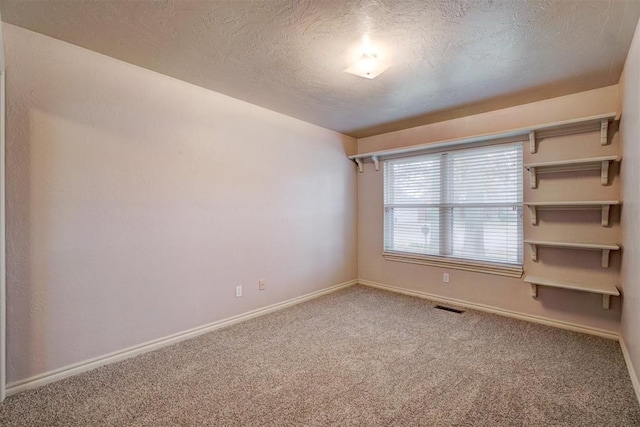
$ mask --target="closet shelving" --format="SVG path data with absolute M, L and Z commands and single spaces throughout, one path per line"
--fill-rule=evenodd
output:
M 611 206 L 620 205 L 620 201 L 616 200 L 608 200 L 606 201 L 569 201 L 547 202 L 529 202 L 523 203 L 530 208 L 532 226 L 537 224 L 538 211 L 543 210 L 601 210 L 601 225 L 606 228 L 609 224 L 610 210 Z

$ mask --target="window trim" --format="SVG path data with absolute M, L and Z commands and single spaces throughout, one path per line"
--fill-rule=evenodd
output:
M 482 261 L 445 256 L 430 255 L 418 254 L 396 251 L 385 250 L 383 242 L 383 258 L 388 261 L 399 262 L 475 272 L 517 278 L 521 278 L 524 271 L 524 259 L 523 246 L 524 218 L 521 218 L 521 222 L 519 232 L 522 261 L 518 264 L 494 263 L 487 261 Z M 409 158 L 416 157 L 427 154 L 449 153 L 449 152 L 468 149 L 479 148 L 479 145 L 473 144 L 448 149 L 434 150 L 427 153 L 413 153 L 409 155 L 400 156 L 392 158 L 385 158 L 383 162 L 383 171 L 386 166 L 387 160 L 395 160 L 399 158 Z M 486 147 L 500 145 L 520 145 L 521 149 L 524 150 L 524 142 L 521 140 L 516 142 L 512 141 L 506 142 L 481 144 L 480 147 Z M 388 206 L 383 202 L 383 235 L 385 234 L 387 225 L 386 222 L 389 216 L 384 213 Z M 506 203 L 510 206 L 516 206 L 523 209 L 524 204 L 522 201 L 514 203 Z M 447 206 L 454 207 L 454 204 L 444 203 L 437 206 Z
M 388 261 L 400 262 L 460 270 L 511 277 L 517 278 L 521 278 L 524 270 L 522 265 L 518 265 L 508 266 L 504 264 L 496 264 L 485 262 L 481 262 L 449 257 L 445 257 L 412 255 L 399 252 L 383 251 L 383 258 Z

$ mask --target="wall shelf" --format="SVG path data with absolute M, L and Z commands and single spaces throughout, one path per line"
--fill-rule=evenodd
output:
M 595 284 L 591 283 L 580 283 L 571 281 L 531 276 L 525 276 L 523 280 L 530 284 L 532 297 L 537 298 L 538 288 L 539 285 L 544 286 L 560 288 L 600 294 L 602 295 L 603 309 L 610 309 L 610 296 L 619 296 L 620 292 L 615 285 L 604 283 Z
M 601 185 L 608 185 L 609 179 L 609 167 L 612 162 L 621 160 L 619 156 L 606 156 L 602 157 L 575 159 L 537 163 L 531 163 L 523 165 L 530 173 L 530 184 L 532 189 L 538 188 L 538 174 L 591 170 L 600 170 L 601 178 Z
M 530 153 L 534 155 L 537 151 L 537 140 L 541 138 L 571 134 L 581 133 L 600 130 L 600 145 L 605 146 L 608 142 L 608 133 L 609 123 L 616 118 L 616 114 L 612 113 L 607 115 L 587 117 L 586 118 L 552 124 L 545 126 L 541 126 L 529 132 L 529 139 Z
M 615 201 L 581 201 L 543 202 L 528 202 L 523 203 L 530 208 L 531 214 L 531 221 L 532 225 L 537 225 L 537 212 L 540 210 L 601 210 L 601 225 L 606 228 L 609 224 L 610 210 L 611 206 L 619 205 L 620 201 L 613 200 Z
M 536 153 L 536 140 L 540 137 L 545 137 L 594 131 L 600 129 L 600 145 L 606 145 L 607 141 L 608 124 L 617 118 L 618 114 L 613 112 L 604 114 L 521 128 L 503 132 L 482 134 L 470 137 L 445 140 L 429 143 L 415 145 L 407 147 L 355 154 L 347 157 L 356 162 L 360 172 L 364 172 L 364 160 L 371 159 L 375 166 L 375 170 L 379 170 L 379 161 L 387 158 L 400 157 L 406 155 L 433 152 L 460 145 L 491 143 L 500 143 L 524 141 L 529 141 L 531 153 Z
M 615 155 L 609 156 L 530 163 L 523 165 L 530 173 L 530 187 L 534 189 L 538 188 L 540 175 L 555 173 L 586 171 L 600 171 L 600 183 L 603 187 L 609 184 L 609 170 L 612 162 L 620 161 L 620 157 Z M 522 280 L 530 285 L 532 298 L 538 297 L 538 287 L 542 286 L 559 288 L 598 294 L 602 296 L 602 309 L 610 309 L 610 296 L 619 296 L 620 292 L 614 284 L 606 283 L 582 282 L 537 276 L 526 275 Z M 548 137 L 591 131 L 600 131 L 600 145 L 605 146 L 609 141 L 609 124 L 613 118 L 595 117 L 585 118 L 580 124 L 576 123 L 572 124 L 566 123 L 561 127 L 532 130 L 529 134 L 529 146 L 531 155 L 538 151 L 537 140 Z M 530 209 L 532 226 L 538 225 L 538 211 L 543 210 L 596 210 L 601 212 L 601 226 L 609 227 L 611 206 L 620 205 L 620 200 L 568 201 L 556 201 L 524 202 Z M 597 251 L 601 252 L 601 267 L 609 268 L 611 251 L 620 251 L 620 245 L 613 243 L 596 243 L 538 240 L 525 238 L 524 242 L 530 246 L 532 262 L 538 261 L 538 249 L 542 247 L 578 250 Z
M 569 249 L 590 250 L 602 251 L 602 267 L 606 269 L 609 265 L 609 259 L 610 251 L 616 251 L 620 249 L 620 246 L 616 244 L 583 243 L 547 241 L 526 239 L 524 242 L 530 245 L 532 261 L 537 261 L 538 258 L 537 253 L 538 247 L 549 247 Z

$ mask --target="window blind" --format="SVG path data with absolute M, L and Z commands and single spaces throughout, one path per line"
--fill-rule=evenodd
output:
M 522 143 L 472 148 L 384 161 L 384 252 L 388 254 L 402 254 L 464 260 L 510 266 L 522 265 Z

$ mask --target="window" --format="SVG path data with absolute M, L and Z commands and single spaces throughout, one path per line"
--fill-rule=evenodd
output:
M 471 148 L 384 161 L 384 256 L 388 259 L 448 266 L 478 271 L 483 271 L 519 277 L 522 272 L 522 143 Z

